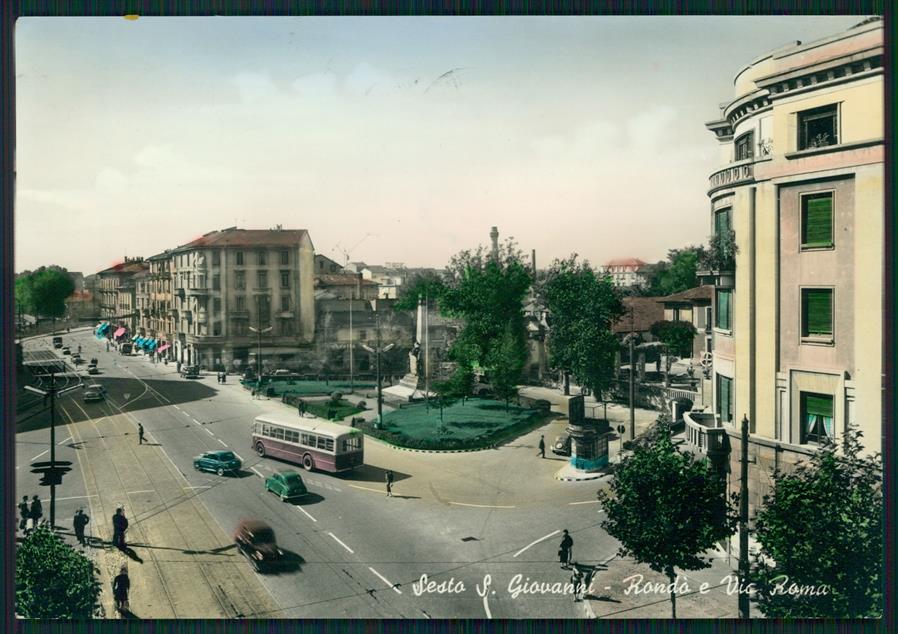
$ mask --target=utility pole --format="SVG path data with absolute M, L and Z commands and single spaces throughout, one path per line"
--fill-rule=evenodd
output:
M 382 428 L 382 379 L 380 361 L 382 352 L 386 352 L 395 347 L 393 343 L 389 344 L 385 347 L 381 349 L 381 338 L 379 320 L 379 314 L 377 310 L 376 299 L 371 301 L 375 314 L 376 342 L 376 348 L 374 349 L 364 344 L 360 344 L 362 348 L 371 353 L 375 354 L 376 366 L 377 400 L 377 421 L 376 428 Z
M 739 534 L 739 579 L 740 585 L 738 597 L 739 618 L 749 619 L 749 595 L 747 591 L 749 580 L 748 535 L 748 457 L 749 419 L 744 415 L 741 424 L 741 452 L 740 485 Z
M 430 374 L 429 338 L 429 300 L 427 292 L 425 292 L 424 319 L 424 335 L 425 351 L 424 360 L 425 382 L 425 398 L 427 405 L 427 409 L 429 409 L 429 396 Z
M 249 327 L 250 330 L 257 333 L 257 339 L 258 343 L 257 352 L 257 378 L 258 392 L 261 392 L 262 382 L 261 380 L 262 376 L 261 369 L 262 365 L 261 360 L 262 356 L 261 351 L 261 338 L 263 333 L 271 332 L 272 328 L 270 325 L 268 328 L 263 329 L 262 326 L 261 313 L 262 297 L 260 294 L 257 299 L 257 318 L 258 328 Z
M 630 441 L 635 440 L 635 375 L 636 369 L 634 360 L 635 352 L 635 336 L 633 307 L 631 305 L 630 310 L 630 333 L 628 337 L 629 341 L 629 358 L 630 362 L 629 385 L 630 424 Z

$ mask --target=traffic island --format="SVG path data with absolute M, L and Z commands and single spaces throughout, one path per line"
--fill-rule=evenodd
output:
M 441 408 L 436 404 L 418 403 L 404 404 L 399 408 L 384 415 L 382 427 L 377 428 L 374 421 L 356 422 L 356 426 L 370 436 L 380 439 L 397 448 L 422 451 L 472 451 L 492 448 L 544 424 L 556 415 L 543 408 L 526 408 L 488 399 L 471 398 Z

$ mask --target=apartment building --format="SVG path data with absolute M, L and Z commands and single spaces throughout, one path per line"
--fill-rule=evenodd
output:
M 628 288 L 644 284 L 647 280 L 648 270 L 645 262 L 637 258 L 617 258 L 609 261 L 602 265 L 601 270 L 604 275 L 610 276 L 614 285 L 618 287 Z
M 124 325 L 132 329 L 136 326 L 136 287 L 132 279 L 134 275 L 146 270 L 147 266 L 142 257 L 125 257 L 123 262 L 114 265 L 97 273 L 97 293 L 101 319 Z
M 172 316 L 174 320 L 174 358 L 183 363 L 236 370 L 257 363 L 257 355 L 261 352 L 264 367 L 280 366 L 294 363 L 301 348 L 310 344 L 315 332 L 314 296 L 314 248 L 306 230 L 248 230 L 232 227 L 221 231 L 214 231 L 171 251 Z
M 733 264 L 708 273 L 706 281 L 713 283 L 713 346 L 714 416 L 696 415 L 686 420 L 691 443 L 729 457 L 731 473 L 738 473 L 740 420 L 746 415 L 750 423 L 750 503 L 754 507 L 769 489 L 772 468 L 787 469 L 829 440 L 839 441 L 850 424 L 860 429 L 867 452 L 882 450 L 884 232 L 883 25 L 875 18 L 833 36 L 808 43 L 797 42 L 758 57 L 735 75 L 735 94 L 708 127 L 715 135 L 721 149 L 721 166 L 709 179 L 709 224 L 716 237 L 735 236 L 736 253 Z
M 171 274 L 172 258 L 171 252 L 167 250 L 146 259 L 148 267 L 146 274 L 137 280 L 137 293 L 136 297 L 138 316 L 138 326 L 135 334 L 156 341 L 155 353 L 174 359 L 172 345 L 176 337 L 174 314 L 172 309 L 173 291 Z

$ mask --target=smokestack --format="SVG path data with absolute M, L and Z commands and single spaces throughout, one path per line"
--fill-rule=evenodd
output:
M 490 236 L 492 243 L 492 255 L 493 259 L 498 261 L 499 254 L 498 249 L 498 235 L 499 235 L 496 225 L 491 228 Z
M 532 271 L 534 283 L 536 280 L 536 252 L 534 248 L 532 251 Z

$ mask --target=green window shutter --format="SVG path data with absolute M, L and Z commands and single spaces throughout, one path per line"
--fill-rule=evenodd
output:
M 729 422 L 732 418 L 730 413 L 732 409 L 731 405 L 732 393 L 732 379 L 718 375 L 718 413 L 722 421 Z
M 832 396 L 808 393 L 804 394 L 805 402 L 805 414 L 809 416 L 821 416 L 831 418 L 834 416 L 834 400 Z
M 730 230 L 730 209 L 725 209 L 715 213 L 715 234 L 720 234 Z
M 829 246 L 833 244 L 832 227 L 832 194 L 819 197 L 810 197 L 805 199 L 805 211 L 803 221 L 803 228 L 802 245 L 807 246 Z
M 729 330 L 731 329 L 730 323 L 731 303 L 731 295 L 730 291 L 717 290 L 717 320 L 716 324 L 718 328 Z
M 828 289 L 805 289 L 804 294 L 804 308 L 805 336 L 828 335 L 833 335 L 832 318 L 832 291 Z

